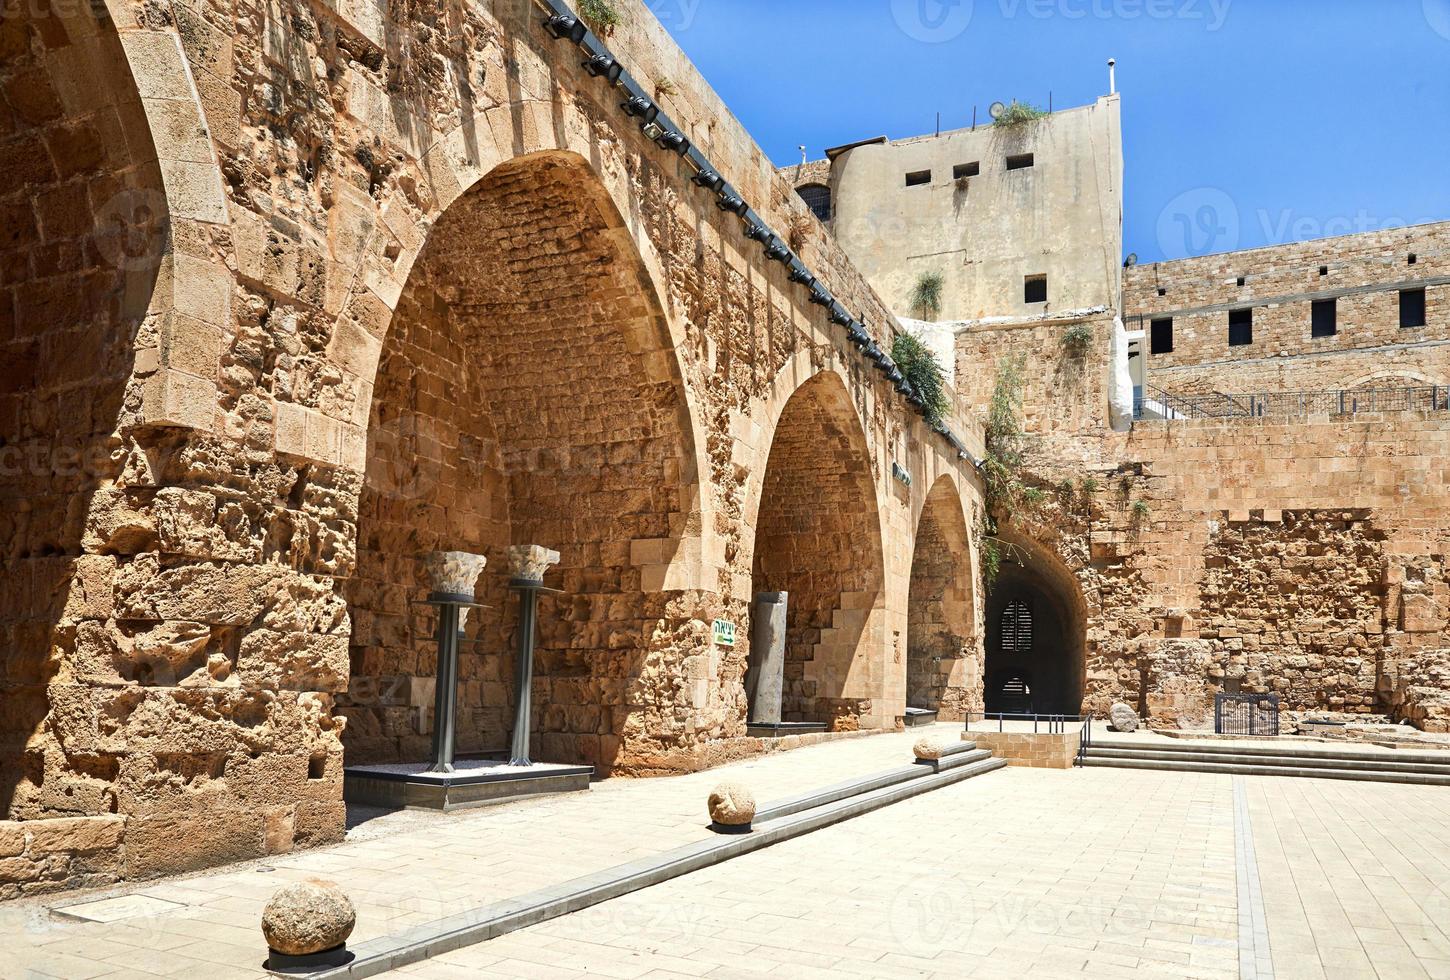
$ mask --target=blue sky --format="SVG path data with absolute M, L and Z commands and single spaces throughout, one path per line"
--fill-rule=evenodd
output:
M 900 138 L 932 131 L 939 110 L 943 130 L 970 125 L 974 103 L 982 120 L 991 102 L 1015 99 L 1065 108 L 1089 103 L 1107 91 L 1106 60 L 1117 57 L 1126 161 L 1125 249 L 1148 261 L 1450 218 L 1450 0 L 958 0 L 950 5 L 934 0 L 646 0 L 728 105 L 778 165 L 798 161 L 800 143 L 817 159 L 828 146 L 884 134 Z

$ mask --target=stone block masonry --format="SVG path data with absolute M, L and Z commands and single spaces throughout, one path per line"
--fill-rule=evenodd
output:
M 1172 350 L 1152 350 L 1151 337 L 1144 347 L 1147 383 L 1174 394 L 1241 393 L 1408 387 L 1450 384 L 1450 222 L 1138 266 L 1125 270 L 1123 312 L 1130 327 L 1151 332 L 1153 320 L 1172 321 Z M 1402 327 L 1400 304 L 1403 290 L 1425 291 L 1425 324 Z M 1229 310 L 1253 310 L 1252 344 L 1229 346 Z M 1313 307 L 1316 302 L 1334 303 L 1334 332 L 1314 336 Z
M 929 489 L 946 480 L 966 513 L 979 501 L 978 480 L 745 235 L 619 107 L 613 91 L 580 69 L 577 48 L 554 44 L 530 5 L 423 6 L 397 11 L 241 0 L 165 13 L 120 0 L 103 7 L 19 8 L 0 35 L 0 645 L 0 817 L 21 826 L 0 866 L 0 895 L 143 878 L 340 839 L 343 761 L 422 758 L 431 729 L 432 657 L 417 556 L 436 548 L 477 550 L 491 557 L 461 668 L 461 747 L 480 753 L 503 746 L 510 716 L 513 613 L 502 579 L 507 546 L 535 542 L 560 550 L 559 596 L 542 603 L 534 721 L 539 759 L 592 762 L 618 774 L 680 772 L 765 748 L 745 735 L 745 642 L 732 649 L 710 642 L 716 618 L 747 628 L 759 525 L 777 504 L 764 483 L 783 408 L 804 385 L 835 386 L 835 429 L 782 429 L 801 453 L 834 458 L 859 510 L 849 532 L 794 530 L 794 546 L 878 556 L 872 581 L 818 581 L 820 653 L 816 696 L 846 728 L 889 729 L 904 711 L 909 578 L 915 529 Z M 668 111 L 775 229 L 803 229 L 791 244 L 835 295 L 889 339 L 890 314 L 639 1 L 620 0 L 625 19 L 610 43 L 638 77 L 674 80 Z M 125 828 L 104 858 L 84 840 L 42 851 L 35 842 L 79 819 Z M 958 412 L 951 425 L 978 448 L 981 434 Z M 891 482 L 892 462 L 908 467 L 914 491 Z

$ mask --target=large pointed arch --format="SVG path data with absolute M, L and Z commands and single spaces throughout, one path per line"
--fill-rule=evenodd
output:
M 982 664 L 977 639 L 975 577 L 971 554 L 971 537 L 955 477 L 946 473 L 937 479 L 926 497 L 914 535 L 907 612 L 907 706 L 937 712 L 939 720 L 964 721 L 969 713 L 982 711 Z
M 1077 576 L 1056 554 L 1029 536 L 1005 527 L 999 535 L 1004 552 L 999 572 L 988 592 L 986 610 L 986 666 L 985 700 L 988 713 L 1029 711 L 1040 714 L 1081 714 L 1087 679 L 1087 606 Z
M 429 646 L 411 626 L 405 598 L 427 592 L 420 557 L 433 550 L 483 553 L 490 560 L 479 590 L 485 604 L 462 662 L 459 743 L 463 751 L 487 752 L 504 746 L 511 726 L 513 601 L 507 589 L 509 545 L 540 544 L 562 553 L 551 579 L 565 594 L 541 602 L 534 725 L 542 758 L 593 763 L 608 772 L 680 739 L 679 721 L 666 709 L 676 698 L 659 687 L 679 684 L 696 616 L 673 597 L 697 584 L 686 579 L 699 545 L 699 475 L 692 420 L 662 309 L 613 202 L 585 160 L 573 154 L 544 152 L 502 163 L 456 200 L 435 224 L 411 271 L 381 349 L 370 411 L 367 468 L 359 506 L 358 569 L 347 590 L 353 614 L 352 692 L 346 702 L 349 761 L 415 760 L 424 756 L 434 667 Z M 402 692 L 401 704 L 374 698 L 376 691 Z
M 170 217 L 156 153 L 121 36 L 101 5 L 11 4 L 0 21 L 0 314 L 0 597 L 0 705 L 0 821 L 125 812 L 118 780 L 123 753 L 74 734 L 60 719 L 110 707 L 130 685 L 144 682 L 110 619 L 113 575 L 141 552 L 155 549 L 155 530 L 136 513 L 152 492 L 147 476 L 127 471 L 137 449 L 130 430 L 138 420 L 135 377 L 150 370 L 170 323 L 148 322 L 163 268 L 171 259 Z
M 883 649 L 884 568 L 877 492 L 865 434 L 850 393 L 837 372 L 822 369 L 796 388 L 782 408 L 774 429 L 755 516 L 752 594 L 783 592 L 788 594 L 782 721 L 821 722 L 837 730 L 857 728 L 875 709 L 884 681 Z

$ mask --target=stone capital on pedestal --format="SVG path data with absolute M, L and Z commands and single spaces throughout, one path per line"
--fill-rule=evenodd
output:
M 550 567 L 559 563 L 561 557 L 559 552 L 537 545 L 520 545 L 509 548 L 510 573 L 511 579 L 516 582 L 535 584 L 542 584 L 545 575 Z
M 451 597 L 465 601 L 474 601 L 476 582 L 487 564 L 484 556 L 461 552 L 431 552 L 422 557 L 433 595 Z

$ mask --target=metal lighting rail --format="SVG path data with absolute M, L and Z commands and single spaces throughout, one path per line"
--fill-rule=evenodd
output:
M 651 97 L 564 0 L 534 0 L 547 15 L 542 25 L 555 39 L 572 42 L 587 56 L 581 65 L 593 77 L 602 79 L 622 94 L 621 110 L 637 121 L 646 137 L 663 149 L 679 155 L 695 171 L 691 179 L 695 185 L 716 195 L 719 210 L 737 215 L 743 221 L 745 237 L 760 243 L 767 259 L 785 265 L 789 281 L 809 290 L 809 302 L 825 308 L 831 323 L 845 328 L 848 340 L 870 361 L 925 420 L 926 404 L 887 353 L 870 336 L 863 321 L 853 316 L 722 175 Z M 959 458 L 981 466 L 958 437 L 940 420 L 930 426 L 954 448 Z

